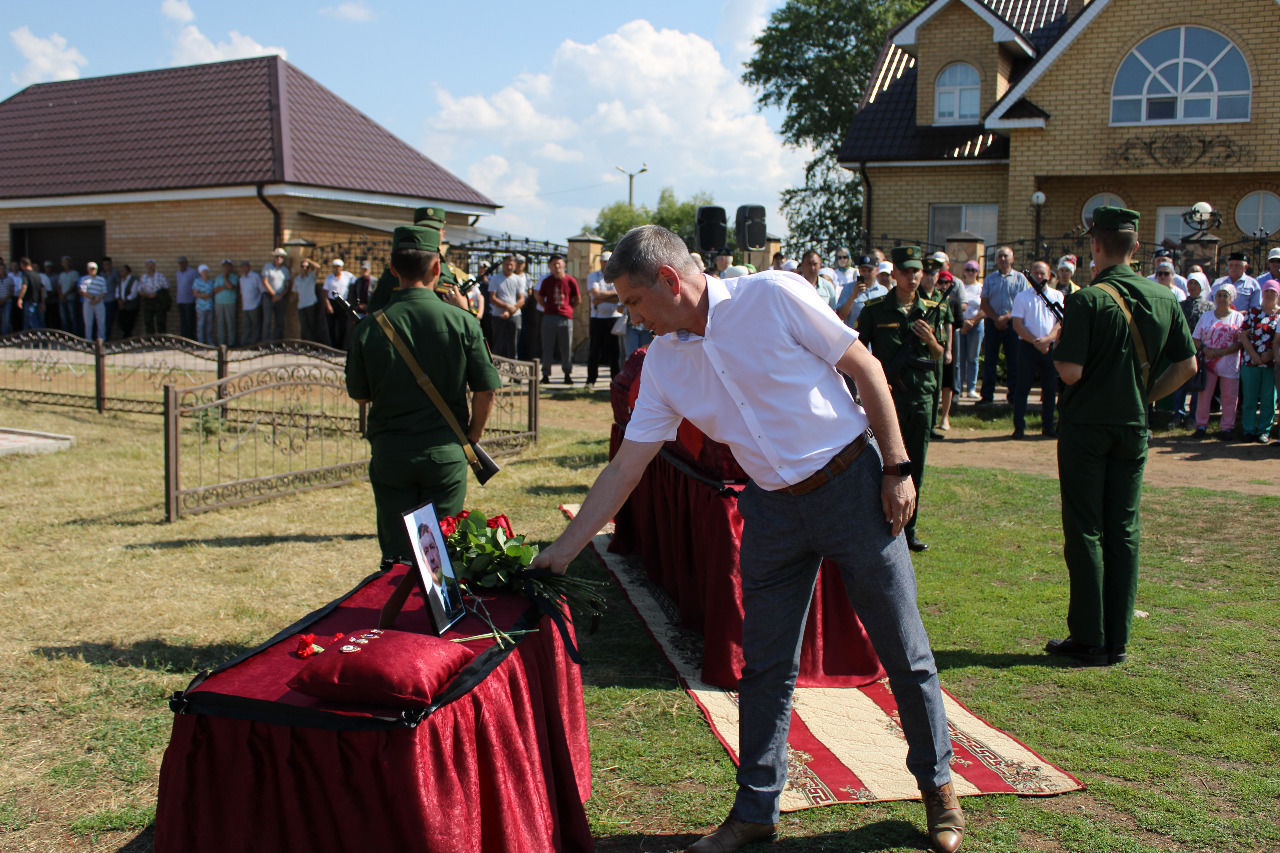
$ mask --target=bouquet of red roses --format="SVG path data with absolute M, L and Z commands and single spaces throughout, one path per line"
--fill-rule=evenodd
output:
M 603 583 L 541 571 L 531 571 L 528 567 L 538 552 L 538 547 L 526 544 L 524 535 L 515 536 L 508 518 L 504 514 L 488 518 L 478 513 L 463 511 L 459 515 L 440 519 L 441 532 L 445 535 L 447 552 L 460 585 L 474 595 L 503 592 L 556 602 L 563 600 L 573 609 L 597 616 L 604 608 Z

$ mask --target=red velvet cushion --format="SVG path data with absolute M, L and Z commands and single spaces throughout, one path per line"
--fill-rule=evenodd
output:
M 452 679 L 457 672 L 475 657 L 475 653 L 463 645 L 430 635 L 388 630 L 372 636 L 364 643 L 353 643 L 352 639 L 373 633 L 367 630 L 352 633 L 341 639 L 325 644 L 325 651 L 311 658 L 288 683 L 288 687 L 316 698 L 391 707 L 421 707 L 429 704 L 436 693 Z M 360 651 L 344 653 L 341 648 L 355 645 Z

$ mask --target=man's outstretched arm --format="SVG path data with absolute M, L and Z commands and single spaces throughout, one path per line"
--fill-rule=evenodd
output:
M 570 563 L 586 545 L 616 514 L 635 487 L 649 463 L 662 447 L 663 442 L 635 442 L 624 439 L 617 454 L 598 476 L 576 516 L 558 538 L 534 558 L 531 568 L 548 570 L 562 575 Z

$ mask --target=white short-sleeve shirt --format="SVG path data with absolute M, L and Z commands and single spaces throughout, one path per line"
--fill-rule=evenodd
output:
M 1021 319 L 1028 333 L 1037 338 L 1041 338 L 1050 333 L 1058 320 L 1033 286 L 1018 293 L 1014 299 L 1011 313 L 1012 317 Z M 1043 291 L 1046 297 L 1062 309 L 1065 299 L 1064 294 L 1052 287 L 1046 286 Z
M 761 488 L 773 491 L 806 479 L 867 428 L 866 413 L 854 402 L 844 381 L 834 366 L 859 335 L 844 324 L 806 280 L 793 273 L 772 270 L 727 280 L 707 276 L 708 318 L 704 337 L 682 331 L 661 336 L 649 345 L 636 406 L 626 430 L 626 439 L 641 442 L 673 440 L 681 419 L 687 419 L 714 440 L 727 444 L 744 470 Z

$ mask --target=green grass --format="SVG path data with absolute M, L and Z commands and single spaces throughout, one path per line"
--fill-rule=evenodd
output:
M 1129 664 L 1105 669 L 1063 668 L 1041 651 L 1047 637 L 1062 636 L 1067 594 L 1055 480 L 1003 471 L 931 468 L 925 491 L 920 530 L 933 548 L 916 559 L 921 607 L 945 685 L 971 709 L 1087 783 L 1089 790 L 1051 798 L 981 797 L 964 800 L 971 825 L 965 851 L 1280 851 L 1280 714 L 1274 701 L 1280 669 L 1280 581 L 1275 532 L 1280 500 L 1190 489 L 1146 490 L 1142 575 Z M 149 851 L 159 762 L 173 721 L 164 699 L 198 671 L 226 660 L 348 588 L 377 564 L 372 501 L 364 483 L 163 523 L 161 456 L 153 420 L 0 404 L 0 424 L 76 435 L 75 449 L 48 457 L 0 457 L 0 478 L 19 487 L 0 491 L 0 515 L 7 519 L 0 562 L 0 748 L 0 851 Z M 732 802 L 734 767 L 621 595 L 610 585 L 611 604 L 598 633 L 580 637 L 595 784 L 587 812 L 600 851 L 675 850 L 721 820 Z M 519 530 L 545 542 L 564 526 L 556 505 L 580 501 L 605 458 L 608 411 L 602 395 L 558 392 L 543 398 L 543 442 L 469 497 L 474 509 L 508 512 Z M 921 850 L 923 812 L 917 803 L 832 806 L 784 816 L 777 851 Z M 583 556 L 574 570 L 604 578 L 598 562 Z

